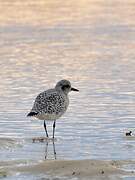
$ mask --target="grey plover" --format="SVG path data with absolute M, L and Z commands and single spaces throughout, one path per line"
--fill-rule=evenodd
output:
M 54 121 L 53 126 L 53 139 L 54 137 L 56 120 L 62 116 L 65 112 L 66 111 L 69 104 L 69 102 L 68 93 L 71 91 L 79 91 L 79 90 L 72 87 L 71 88 L 71 83 L 67 80 L 60 80 L 56 85 L 54 89 L 49 89 L 39 94 L 36 98 L 33 106 L 30 112 L 27 116 L 33 116 L 41 120 L 44 120 L 44 127 L 46 134 L 47 138 L 48 136 L 49 138 L 46 125 L 46 120 L 50 120 Z

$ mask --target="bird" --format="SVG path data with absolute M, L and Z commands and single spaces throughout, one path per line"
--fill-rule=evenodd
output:
M 77 89 L 72 87 L 70 81 L 65 79 L 58 81 L 54 88 L 46 90 L 40 93 L 36 98 L 33 106 L 31 110 L 27 115 L 27 117 L 35 117 L 40 120 L 44 120 L 44 128 L 46 133 L 46 137 L 49 138 L 49 136 L 47 130 L 46 121 L 53 121 L 53 140 L 54 138 L 56 124 L 56 120 L 60 118 L 66 111 L 68 107 L 69 103 L 69 98 L 68 96 L 69 92 L 74 91 L 80 91 Z

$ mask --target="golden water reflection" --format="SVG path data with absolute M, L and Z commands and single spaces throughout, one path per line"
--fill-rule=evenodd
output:
M 127 24 L 134 24 L 134 14 L 135 4 L 134 0 L 126 1 L 120 0 L 116 1 L 96 0 L 71 0 L 65 1 L 59 0 L 53 1 L 55 0 L 41 0 L 37 1 L 27 0 L 29 1 L 11 0 L 13 1 L 8 0 L 4 1 L 5 0 L 0 0 L 0 24 L 3 25 L 11 23 L 12 24 L 16 23 L 17 24 L 40 25 L 51 25 L 49 26 L 59 25 L 59 26 L 64 24 L 68 25 L 72 24 L 73 25 L 77 25 L 81 23 L 83 21 L 88 23 L 102 23 L 102 21 L 106 21 L 108 23 L 114 22 L 121 23 L 121 20 L 122 21 Z M 107 14 L 107 16 L 103 15 Z

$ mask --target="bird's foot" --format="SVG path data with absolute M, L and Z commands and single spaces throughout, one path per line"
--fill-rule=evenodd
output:
M 32 141 L 33 143 L 38 142 L 45 142 L 50 138 L 48 137 L 36 137 L 32 139 Z
M 39 142 L 43 142 L 54 141 L 52 142 L 56 141 L 56 138 L 42 137 L 36 137 L 32 139 L 33 144 L 34 143 Z

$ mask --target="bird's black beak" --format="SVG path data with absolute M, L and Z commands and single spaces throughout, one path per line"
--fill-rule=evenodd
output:
M 78 89 L 72 88 L 71 87 L 71 91 L 80 91 Z

